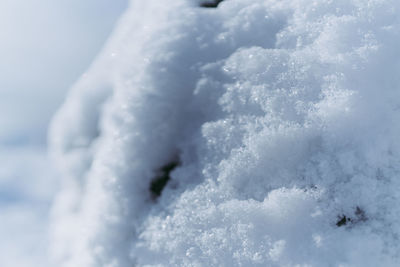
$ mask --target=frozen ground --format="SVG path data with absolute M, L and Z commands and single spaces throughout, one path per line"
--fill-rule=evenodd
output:
M 63 174 L 62 189 L 56 200 L 52 220 L 52 256 L 58 266 L 80 267 L 101 266 L 117 267 L 136 266 L 399 266 L 399 236 L 400 110 L 400 51 L 400 3 L 393 0 L 337 0 L 225 0 L 216 8 L 202 8 L 203 1 L 185 0 L 170 1 L 148 0 L 132 0 L 130 6 L 103 52 L 90 69 L 72 89 L 51 125 L 52 154 Z

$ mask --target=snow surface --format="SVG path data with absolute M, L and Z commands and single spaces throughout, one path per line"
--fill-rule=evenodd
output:
M 47 156 L 45 148 L 40 146 L 30 146 L 10 147 L 0 146 L 0 159 L 2 167 L 0 171 L 0 265 L 6 267 L 18 267 L 47 266 L 47 254 L 46 254 L 48 242 L 47 233 L 49 225 L 48 217 L 53 195 L 57 188 L 56 172 L 49 165 L 50 161 Z
M 224 0 L 216 9 L 199 7 L 200 1 L 179 0 L 175 1 L 132 0 L 129 9 L 121 20 L 111 40 L 91 68 L 74 87 L 53 122 L 50 134 L 52 154 L 63 174 L 63 187 L 54 205 L 52 219 L 52 237 L 53 261 L 59 266 L 83 267 L 98 266 L 116 267 L 137 266 L 399 266 L 400 162 L 400 75 L 400 2 L 392 0 L 279 0 Z M 156 200 L 149 190 L 151 182 L 163 166 L 179 159 L 180 165 L 171 172 L 171 180 Z

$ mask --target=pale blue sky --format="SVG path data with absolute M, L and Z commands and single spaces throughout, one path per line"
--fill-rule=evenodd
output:
M 48 121 L 61 102 L 67 90 L 88 67 L 101 48 L 111 31 L 117 19 L 128 4 L 126 0 L 0 0 L 0 144 L 42 143 L 46 140 L 45 135 Z

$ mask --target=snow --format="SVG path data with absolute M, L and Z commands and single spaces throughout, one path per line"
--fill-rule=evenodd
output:
M 49 225 L 48 219 L 48 213 L 51 206 L 51 200 L 57 187 L 56 179 L 51 179 L 56 176 L 56 172 L 48 166 L 50 162 L 46 154 L 45 148 L 38 146 L 32 146 L 10 147 L 0 146 L 1 150 L 0 157 L 2 164 L 2 168 L 0 172 L 0 234 L 1 238 L 0 245 L 0 259 L 2 266 L 8 267 L 9 266 L 23 267 L 28 266 L 47 266 L 46 253 L 48 242 L 47 234 Z
M 124 7 L 124 1 L 96 0 L 83 1 L 77 0 L 61 0 L 57 1 L 47 0 L 0 0 L 0 7 L 0 140 L 0 266 L 5 267 L 19 267 L 54 266 L 48 261 L 49 257 L 47 252 L 49 244 L 48 234 L 50 225 L 49 215 L 55 193 L 59 188 L 59 176 L 47 154 L 47 127 L 54 113 L 62 102 L 68 88 L 90 64 L 105 40 L 119 14 Z
M 50 133 L 52 155 L 63 174 L 62 188 L 54 204 L 51 225 L 51 244 L 54 265 L 75 267 L 108 266 L 113 267 L 136 266 L 395 266 L 399 265 L 398 222 L 400 142 L 399 81 L 398 77 L 400 33 L 399 14 L 400 4 L 391 0 L 351 1 L 269 0 L 225 0 L 215 8 L 201 8 L 198 1 L 180 0 L 171 2 L 133 0 L 103 51 L 91 67 L 72 89 L 53 121 Z M 152 182 L 167 165 L 179 163 L 169 174 L 170 179 L 158 199 L 150 190 Z

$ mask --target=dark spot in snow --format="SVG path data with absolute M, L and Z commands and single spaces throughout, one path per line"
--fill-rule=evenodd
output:
M 365 214 L 364 210 L 357 206 L 354 212 L 354 216 L 352 217 L 348 217 L 345 215 L 338 216 L 338 221 L 336 222 L 336 226 L 340 227 L 349 224 L 353 224 L 366 221 L 368 219 Z
M 347 221 L 351 221 L 351 219 L 346 217 L 345 215 L 341 215 L 343 216 L 339 216 L 339 221 L 335 224 L 339 227 L 340 227 L 344 225 L 346 225 Z
M 217 8 L 218 6 L 223 0 L 216 0 L 212 1 L 207 1 L 200 4 L 201 7 L 208 8 Z
M 149 189 L 153 198 L 154 199 L 158 198 L 162 193 L 163 190 L 167 184 L 170 179 L 170 173 L 180 164 L 178 160 L 169 163 L 163 166 L 157 171 L 156 175 L 152 180 Z
M 361 209 L 361 208 L 357 206 L 356 209 L 355 213 L 357 221 L 366 221 L 367 219 L 366 214 L 365 216 L 365 211 Z

